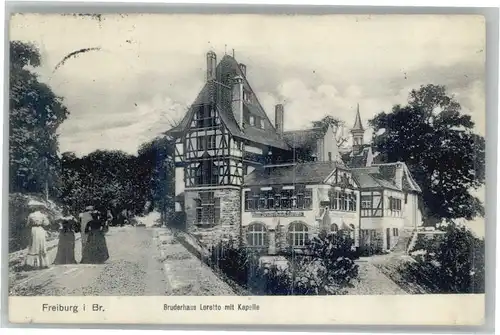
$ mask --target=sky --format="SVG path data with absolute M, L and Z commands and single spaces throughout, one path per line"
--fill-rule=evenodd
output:
M 445 85 L 476 123 L 476 132 L 485 135 L 485 29 L 483 17 L 456 15 L 441 16 L 413 15 L 333 15 L 311 16 L 287 15 L 278 16 L 266 15 L 105 15 L 99 20 L 89 17 L 32 14 L 12 16 L 9 38 L 33 43 L 41 49 L 42 66 L 36 69 L 42 81 L 47 82 L 58 96 L 62 97 L 71 114 L 59 129 L 61 152 L 72 151 L 81 156 L 98 149 L 116 149 L 135 154 L 139 145 L 168 130 L 173 122 L 181 119 L 203 85 L 206 71 L 206 51 L 216 51 L 219 61 L 225 53 L 234 54 L 237 61 L 247 65 L 247 78 L 272 122 L 274 118 L 274 104 L 285 104 L 285 129 L 301 129 L 326 115 L 338 117 L 346 123 L 347 129 L 353 125 L 357 103 L 366 128 L 368 120 L 381 111 L 389 111 L 394 104 L 405 104 L 410 90 L 428 84 Z M 99 47 L 101 51 L 90 51 L 68 60 L 54 72 L 55 66 L 68 54 L 79 49 Z M 369 129 L 364 136 L 367 142 L 371 136 Z

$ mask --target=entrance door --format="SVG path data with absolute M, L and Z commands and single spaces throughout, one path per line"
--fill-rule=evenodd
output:
M 391 233 L 390 228 L 386 228 L 386 235 L 387 245 L 387 249 L 390 249 L 391 245 L 390 234 Z

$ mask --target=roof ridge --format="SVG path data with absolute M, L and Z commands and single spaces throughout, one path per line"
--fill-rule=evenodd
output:
M 322 127 L 309 127 L 311 128 L 296 129 L 292 129 L 284 131 L 284 133 L 288 132 L 292 132 L 307 131 L 318 130 L 322 130 Z

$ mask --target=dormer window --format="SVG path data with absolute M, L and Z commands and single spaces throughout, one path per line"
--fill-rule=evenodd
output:
M 255 118 L 254 116 L 250 116 L 249 118 L 249 122 L 251 126 L 255 126 Z
M 247 91 L 244 90 L 243 93 L 243 100 L 246 102 L 250 102 L 250 98 L 251 94 Z

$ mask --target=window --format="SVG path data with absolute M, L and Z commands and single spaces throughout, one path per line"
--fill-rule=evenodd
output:
M 281 193 L 281 208 L 286 209 L 292 208 L 291 207 L 291 198 L 292 192 L 291 192 L 288 190 L 283 190 Z
M 339 229 L 337 224 L 333 223 L 331 226 L 331 232 L 333 233 L 337 233 Z
M 244 90 L 243 93 L 243 100 L 247 102 L 250 102 L 251 98 L 250 99 L 251 95 L 248 91 Z
M 260 125 L 261 129 L 264 129 L 265 128 L 265 124 L 264 119 L 261 119 L 260 121 Z
M 200 199 L 196 199 L 196 216 L 197 224 L 204 225 L 212 225 L 220 223 L 220 199 L 214 197 L 214 192 L 199 192 Z
M 348 207 L 347 194 L 343 192 L 341 193 L 340 204 L 340 210 L 345 211 L 346 211 Z
M 331 161 L 332 161 L 332 153 L 330 152 L 328 152 L 328 160 Z
M 340 197 L 340 193 L 338 192 L 331 192 L 330 195 L 331 206 L 330 206 L 332 210 L 338 210 L 339 208 Z
M 392 211 L 396 212 L 401 211 L 402 207 L 402 200 L 400 199 L 398 199 L 391 197 L 389 199 L 389 209 Z
M 198 185 L 217 185 L 219 180 L 218 171 L 218 167 L 214 165 L 212 161 L 208 160 L 204 160 L 206 161 L 201 162 L 196 171 L 196 179 Z
M 330 190 L 329 193 L 330 203 L 330 207 L 332 210 L 349 211 L 356 211 L 356 195 L 350 193 L 348 194 L 344 191 L 336 191 Z
M 255 194 L 251 192 L 246 192 L 245 195 L 245 210 L 249 211 L 254 210 L 258 209 L 258 205 L 255 201 Z
M 249 121 L 249 122 L 251 126 L 255 126 L 255 117 L 251 115 L 250 114 Z
M 275 193 L 274 198 L 274 208 L 276 209 L 280 209 L 281 207 L 281 193 Z
M 305 189 L 304 192 L 304 209 L 310 209 L 312 205 L 312 190 L 310 189 Z
M 268 191 L 267 194 L 268 209 L 273 209 L 275 205 L 274 191 Z
M 215 113 L 213 108 L 209 105 L 200 105 L 202 106 L 198 106 L 196 112 L 195 116 L 196 120 L 196 127 L 200 128 L 211 127 L 215 126 L 217 122 L 216 121 Z
M 393 228 L 393 236 L 399 236 L 399 233 L 398 228 Z
M 356 195 L 354 194 L 349 194 L 348 197 L 348 210 L 351 211 L 355 211 L 356 209 Z
M 372 205 L 371 196 L 361 196 L 361 208 L 364 209 L 371 209 L 372 207 Z
M 300 222 L 292 222 L 289 227 L 289 242 L 291 246 L 296 247 L 301 247 L 305 246 L 308 240 L 308 229 L 306 225 L 304 223 Z
M 208 138 L 207 145 L 207 149 L 215 149 L 216 147 L 216 136 L 214 135 L 209 135 Z
M 204 150 L 205 148 L 205 137 L 203 136 L 199 136 L 201 137 L 197 137 L 197 150 Z
M 260 193 L 258 207 L 259 210 L 263 210 L 268 209 L 267 204 L 267 198 L 265 193 Z
M 304 206 L 304 191 L 302 190 L 298 190 L 296 194 L 297 200 L 297 207 L 299 208 L 303 208 Z
M 264 224 L 258 223 L 254 223 L 256 224 L 252 224 L 248 227 L 247 234 L 247 245 L 251 247 L 265 247 L 267 244 L 267 233 Z
M 247 192 L 245 194 L 245 211 L 260 210 L 291 210 L 310 209 L 312 206 L 312 190 L 301 188 L 299 184 L 298 189 L 288 190 L 284 190 L 280 188 L 276 188 L 272 190 Z

